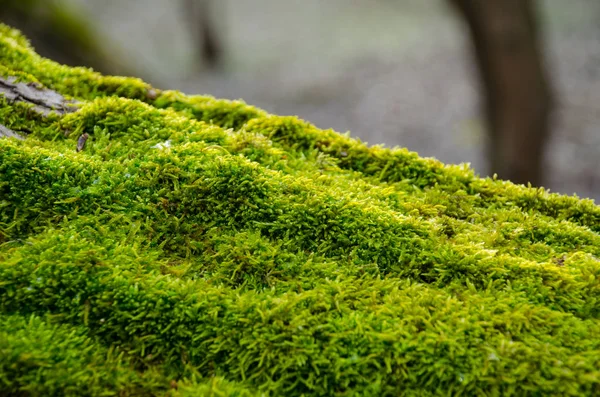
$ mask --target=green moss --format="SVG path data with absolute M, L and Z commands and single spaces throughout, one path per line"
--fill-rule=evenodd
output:
M 71 68 L 43 58 L 36 54 L 28 42 L 21 34 L 7 26 L 0 24 L 0 54 L 3 66 L 0 71 L 3 76 L 12 75 L 12 71 L 18 71 L 21 76 L 26 75 L 34 76 L 43 85 L 54 88 L 61 93 L 74 97 L 89 98 L 106 95 L 120 95 L 139 99 L 149 97 L 149 85 L 138 79 L 111 76 L 105 77 L 89 69 L 81 67 Z
M 135 371 L 134 367 L 123 358 L 123 354 L 113 349 L 109 350 L 87 337 L 87 328 L 52 324 L 52 320 L 48 321 L 34 315 L 26 317 L 19 315 L 2 315 L 0 319 L 0 387 L 4 395 L 36 395 L 53 396 L 76 395 L 116 395 L 120 393 L 128 395 L 145 395 L 165 392 L 165 379 L 153 370 L 143 372 Z
M 156 91 L 137 79 L 104 77 L 88 70 L 63 67 L 36 55 L 17 31 L 0 27 L 0 73 L 39 83 L 81 101 L 79 111 L 65 115 L 35 116 L 25 106 L 0 100 L 0 114 L 6 127 L 29 134 L 25 141 L 0 139 L 0 306 L 6 338 L 23 340 L 19 346 L 2 348 L 12 361 L 26 353 L 55 360 L 1 367 L 0 379 L 19 379 L 14 383 L 0 383 L 9 393 L 51 394 L 60 391 L 82 395 L 77 385 L 87 382 L 94 385 L 88 394 L 219 395 L 550 395 L 590 395 L 600 392 L 600 210 L 592 201 L 563 196 L 494 179 L 480 179 L 466 166 L 449 166 L 401 148 L 371 147 L 330 130 L 324 131 L 294 117 L 273 116 L 242 102 Z M 33 343 L 56 333 L 66 336 L 46 345 Z M 75 151 L 78 137 L 90 134 L 84 151 Z
M 0 19 L 15 24 L 25 32 L 31 35 L 32 40 L 43 54 L 56 57 L 70 65 L 78 65 L 85 64 L 107 73 L 126 70 L 121 59 L 110 53 L 106 45 L 102 45 L 89 21 L 82 17 L 72 5 L 62 0 L 0 0 Z

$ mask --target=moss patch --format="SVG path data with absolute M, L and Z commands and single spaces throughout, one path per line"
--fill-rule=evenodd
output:
M 271 115 L 244 103 L 157 90 L 137 79 L 103 76 L 87 69 L 65 67 L 37 56 L 20 33 L 0 25 L 0 74 L 41 84 L 79 102 L 76 113 L 37 116 L 25 105 L 0 99 L 0 114 L 4 127 L 28 133 L 26 140 L 0 139 L 0 337 L 0 390 L 13 394 L 170 395 L 524 395 L 576 395 L 600 393 L 600 208 L 592 202 L 493 179 L 480 179 L 466 166 L 446 165 L 401 148 L 370 147 L 353 138 L 317 128 L 297 118 Z M 75 150 L 80 135 L 89 134 L 84 151 Z

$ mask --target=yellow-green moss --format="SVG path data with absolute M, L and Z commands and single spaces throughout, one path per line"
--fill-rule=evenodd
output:
M 0 318 L 8 338 L 20 338 L 22 343 L 0 351 L 6 357 L 13 357 L 11 367 L 0 367 L 0 390 L 14 391 L 43 395 L 101 378 L 89 394 L 252 395 L 592 395 L 600 390 L 600 210 L 593 202 L 477 176 L 466 166 L 449 166 L 401 148 L 372 147 L 333 131 L 324 131 L 296 118 L 271 115 L 241 102 L 155 90 L 138 79 L 104 77 L 87 69 L 63 67 L 36 55 L 22 36 L 5 26 L 0 27 L 0 74 L 38 83 L 81 101 L 79 111 L 65 115 L 32 116 L 25 106 L 0 100 L 0 124 L 29 134 L 25 141 L 0 139 Z M 66 372 L 46 361 L 14 360 L 30 353 L 46 354 L 35 341 L 55 332 L 68 333 L 74 351 L 88 345 L 89 356 L 62 355 L 81 371 Z M 76 152 L 76 141 L 83 132 L 90 135 L 85 150 Z M 105 355 L 118 349 L 118 361 Z
M 20 28 L 32 35 L 32 40 L 40 45 L 41 49 L 47 53 L 59 57 L 65 62 L 71 65 L 87 64 L 109 73 L 124 69 L 122 61 L 113 54 L 109 54 L 107 46 L 101 44 L 90 23 L 77 12 L 68 1 L 60 0 L 0 0 L 0 19 L 17 24 Z

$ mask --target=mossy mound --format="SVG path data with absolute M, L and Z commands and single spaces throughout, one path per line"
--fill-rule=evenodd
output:
M 118 57 L 110 52 L 108 46 L 100 44 L 101 42 L 88 21 L 80 15 L 75 5 L 63 0 L 0 0 L 0 20 L 21 28 L 38 47 L 42 54 L 65 63 L 73 65 L 84 63 L 109 73 L 119 72 L 128 69 Z
M 449 166 L 401 148 L 373 147 L 330 130 L 321 130 L 296 118 L 271 115 L 244 103 L 156 90 L 137 79 L 103 76 L 83 68 L 68 68 L 37 56 L 20 33 L 0 25 L 0 74 L 54 90 L 78 102 L 77 112 L 40 116 L 29 105 L 0 98 L 0 124 L 28 138 L 0 140 L 0 395 L 374 395 L 598 395 L 600 391 L 600 210 L 592 201 L 563 196 L 494 179 L 477 177 L 467 166 Z M 85 149 L 77 152 L 77 141 L 82 134 L 89 134 Z

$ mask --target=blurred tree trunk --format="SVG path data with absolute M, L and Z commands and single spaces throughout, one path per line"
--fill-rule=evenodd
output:
M 200 62 L 214 68 L 221 62 L 223 53 L 222 46 L 213 21 L 213 14 L 214 0 L 184 0 L 184 12 L 192 33 L 194 42 L 197 46 L 197 56 Z
M 551 110 L 552 94 L 544 66 L 543 56 L 538 36 L 538 28 L 534 13 L 534 5 L 532 0 L 450 0 L 461 13 L 469 28 L 475 55 L 485 96 L 486 117 L 491 138 L 489 152 L 491 171 L 496 173 L 502 178 L 525 184 L 530 181 L 532 185 L 538 186 L 544 181 L 543 164 L 543 153 L 549 133 L 549 117 Z

